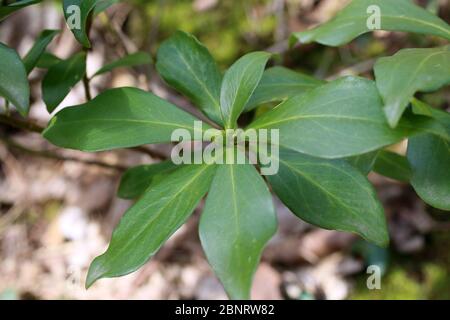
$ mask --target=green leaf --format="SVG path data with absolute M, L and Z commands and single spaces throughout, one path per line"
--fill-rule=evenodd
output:
M 98 151 L 130 147 L 146 144 L 170 142 L 172 133 L 176 129 L 186 129 L 193 137 L 194 131 L 199 135 L 203 135 L 202 130 L 194 128 L 194 121 L 200 121 L 191 115 L 160 98 L 152 94 L 136 88 L 116 88 L 105 91 L 92 100 L 82 105 L 66 108 L 57 113 L 44 132 L 44 137 L 57 146 L 86 151 Z M 210 128 L 207 124 L 203 124 L 203 129 Z
M 36 64 L 36 67 L 40 68 L 47 69 L 56 64 L 64 60 L 61 59 L 55 55 L 49 52 L 43 52 L 43 53 Z
M 443 210 L 450 210 L 450 142 L 439 137 L 427 134 L 409 139 L 407 157 L 412 169 L 411 183 L 417 193 L 425 202 L 434 207 Z
M 15 50 L 1 43 L 0 44 L 0 96 L 2 96 L 12 103 L 23 116 L 27 116 L 29 109 L 30 89 L 24 64 Z
M 434 108 L 423 102 L 417 99 L 413 98 L 412 101 L 412 109 L 415 114 L 431 117 L 441 124 L 446 130 L 448 134 L 447 138 L 446 136 L 440 136 L 443 138 L 450 141 L 450 113 L 445 111 Z
M 97 71 L 91 78 L 93 78 L 98 75 L 108 72 L 112 71 L 113 69 L 126 67 L 130 67 L 153 63 L 150 55 L 144 52 L 135 52 L 137 53 L 130 54 L 104 66 Z
M 236 125 L 238 117 L 241 114 L 259 83 L 263 74 L 266 65 L 271 55 L 271 54 L 264 52 L 253 52 L 242 57 L 233 64 L 227 71 L 224 76 L 221 89 L 220 102 L 223 117 L 226 128 L 234 128 Z
M 190 165 L 182 167 L 158 182 L 149 190 L 127 211 L 114 231 L 110 244 L 106 252 L 95 259 L 89 269 L 86 282 L 86 287 L 90 287 L 97 279 L 108 277 L 116 277 L 128 274 L 136 270 L 148 261 L 177 229 L 186 221 L 209 188 L 216 166 L 200 165 Z
M 167 174 L 171 172 L 176 168 L 179 168 L 171 161 L 165 161 L 160 163 L 154 164 L 137 166 L 127 170 L 122 176 L 120 183 L 118 192 L 118 196 L 125 199 L 133 199 L 137 198 L 143 194 L 147 189 L 150 185 L 161 179 L 166 177 Z
M 222 78 L 221 74 L 213 58 L 206 47 L 203 46 L 194 36 L 178 30 L 172 37 L 162 43 L 158 51 L 156 67 L 159 73 L 166 82 L 177 90 L 185 95 L 211 119 L 219 124 L 223 124 L 220 107 L 220 90 Z
M 23 60 L 28 75 L 36 65 L 43 54 L 46 48 L 53 39 L 61 30 L 43 30 L 36 41 L 33 46 L 26 55 Z
M 414 94 L 419 91 L 424 92 L 429 92 L 434 91 L 443 86 L 450 84 L 450 46 L 427 49 L 407 49 L 401 50 L 393 56 L 379 59 L 374 68 L 377 86 L 384 101 L 384 111 L 391 127 L 395 127 Z
M 308 31 L 292 33 L 290 42 L 292 44 L 298 41 L 302 43 L 318 42 L 325 45 L 334 46 L 339 46 L 348 43 L 360 35 L 371 32 L 373 28 L 372 19 L 374 11 L 370 11 L 377 5 L 380 10 L 380 29 L 390 31 L 400 31 L 431 35 L 433 35 L 450 40 L 450 26 L 442 20 L 426 10 L 416 5 L 410 0 L 353 0 L 347 7 L 342 10 L 332 19 L 328 22 Z
M 271 142 L 286 148 L 322 158 L 342 158 L 367 153 L 400 141 L 406 137 L 423 131 L 442 135 L 446 135 L 445 129 L 432 119 L 421 116 L 409 115 L 405 117 L 395 129 L 390 128 L 383 113 L 381 100 L 374 82 L 366 79 L 355 77 L 344 77 L 314 89 L 302 95 L 290 99 L 257 118 L 248 128 L 255 129 L 279 129 L 279 142 L 273 141 Z
M 101 1 L 97 0 L 63 0 L 63 6 L 64 14 L 67 25 L 74 35 L 77 41 L 81 44 L 86 48 L 90 48 L 91 46 L 88 35 L 89 21 L 90 17 L 98 3 Z
M 41 2 L 43 0 L 20 0 L 22 1 L 17 1 L 9 4 L 7 5 L 1 5 L 0 3 L 0 21 L 1 21 L 14 12 L 23 8 L 30 5 L 36 4 Z
M 42 93 L 44 102 L 46 103 L 47 109 L 50 113 L 54 111 L 69 93 L 73 86 L 74 86 L 84 77 L 86 70 L 86 53 L 80 52 L 67 59 L 60 62 L 50 67 L 42 82 Z
M 407 158 L 396 153 L 382 149 L 379 153 L 374 166 L 374 171 L 379 174 L 392 179 L 404 182 L 409 182 L 411 175 L 411 169 Z
M 221 281 L 230 298 L 235 299 L 249 299 L 252 279 L 258 265 L 263 248 L 276 231 L 277 221 L 271 195 L 264 181 L 253 166 L 249 164 L 218 165 L 218 167 L 200 220 L 199 230 L 201 242 L 208 260 L 217 276 Z
M 346 159 L 352 166 L 356 168 L 362 173 L 367 176 L 372 170 L 379 151 L 374 151 L 372 152 L 371 152 L 355 156 L 347 158 Z
M 274 102 L 279 102 L 295 96 L 312 89 L 326 82 L 304 74 L 282 67 L 273 67 L 264 71 L 262 78 L 251 98 L 247 104 L 245 110 L 248 111 L 263 103 Z
M 289 209 L 301 219 L 323 228 L 357 233 L 367 240 L 381 246 L 387 246 L 389 241 L 383 209 L 372 186 L 363 174 L 343 160 L 331 160 L 316 158 L 301 154 L 294 151 L 281 150 L 279 160 L 280 167 L 278 174 L 267 177 L 274 191 Z

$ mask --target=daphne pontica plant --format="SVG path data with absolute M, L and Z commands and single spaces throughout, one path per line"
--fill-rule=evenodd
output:
M 272 55 L 265 52 L 254 52 L 243 56 L 222 75 L 209 51 L 192 35 L 179 31 L 161 45 L 156 58 L 156 69 L 165 82 L 191 100 L 209 120 L 203 122 L 201 129 L 193 125 L 197 118 L 149 92 L 134 88 L 118 88 L 105 91 L 82 105 L 65 108 L 54 116 L 43 134 L 46 139 L 57 146 L 91 152 L 170 142 L 175 129 L 186 129 L 194 138 L 210 128 L 237 129 L 239 116 L 262 105 L 277 103 L 276 107 L 260 113 L 243 130 L 258 129 L 278 130 L 280 139 L 268 141 L 281 151 L 276 155 L 279 166 L 277 173 L 263 177 L 253 164 L 188 164 L 177 166 L 170 161 L 136 167 L 124 173 L 119 189 L 119 196 L 138 200 L 125 214 L 113 233 L 109 248 L 91 263 L 86 282 L 87 288 L 100 278 L 121 276 L 137 270 L 151 258 L 171 235 L 185 223 L 202 199 L 206 198 L 199 223 L 199 236 L 207 258 L 231 299 L 249 299 L 252 279 L 265 246 L 277 230 L 277 221 L 270 188 L 300 219 L 323 228 L 352 232 L 379 246 L 388 246 L 389 239 L 384 211 L 366 175 L 372 170 L 391 178 L 410 183 L 425 203 L 443 210 L 450 210 L 450 114 L 417 100 L 416 93 L 433 91 L 450 84 L 450 46 L 401 50 L 393 56 L 379 59 L 374 66 L 375 80 L 351 76 L 327 82 L 278 66 L 265 69 Z M 330 46 L 340 46 L 369 31 L 367 20 L 371 18 L 367 8 L 375 6 L 380 14 L 379 29 L 417 33 L 450 40 L 450 25 L 408 0 L 354 0 L 332 20 L 314 29 L 292 35 L 291 44 L 315 42 Z M 76 82 L 83 80 L 89 86 L 85 72 L 86 50 L 64 61 L 44 51 L 58 31 L 44 31 L 29 54 L 21 59 L 14 50 L 2 44 L 0 48 L 0 93 L 25 116 L 28 111 L 29 90 L 26 76 L 35 66 L 49 68 L 42 85 L 44 100 L 50 112 L 58 106 Z M 73 32 L 84 48 L 89 48 L 88 28 L 90 19 L 110 5 L 112 1 L 64 1 L 67 22 L 71 17 L 67 10 L 73 4 L 81 7 L 81 29 Z M 146 53 L 136 53 L 103 67 L 96 75 L 116 68 L 151 63 Z M 18 8 L 40 1 L 20 1 L 0 7 L 0 19 Z M 408 142 L 407 156 L 396 154 L 384 149 L 407 138 Z

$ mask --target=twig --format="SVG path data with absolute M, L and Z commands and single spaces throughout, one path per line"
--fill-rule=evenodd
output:
M 75 157 L 63 156 L 52 152 L 41 150 L 36 150 L 30 149 L 24 146 L 17 143 L 10 139 L 0 135 L 0 139 L 9 147 L 17 150 L 23 152 L 36 156 L 46 158 L 57 160 L 68 161 L 72 161 L 81 163 L 89 165 L 94 165 L 106 168 L 120 171 L 124 171 L 128 169 L 127 167 L 119 165 L 115 165 L 95 160 L 91 160 L 81 159 Z
M 44 129 L 44 128 L 30 121 L 21 120 L 13 117 L 1 114 L 0 115 L 0 122 L 13 127 L 27 131 L 29 131 L 37 133 L 41 133 Z

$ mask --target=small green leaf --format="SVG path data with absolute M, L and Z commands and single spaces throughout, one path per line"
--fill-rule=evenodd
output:
M 231 164 L 218 166 L 200 221 L 199 231 L 201 242 L 208 260 L 217 276 L 221 281 L 230 298 L 235 299 L 249 299 L 252 279 L 258 265 L 263 248 L 276 231 L 277 221 L 271 195 L 264 181 L 253 166 L 249 164 Z
M 154 164 L 137 166 L 127 170 L 122 176 L 120 183 L 118 192 L 118 196 L 125 199 L 133 199 L 137 198 L 143 194 L 147 189 L 150 185 L 161 179 L 166 177 L 167 174 L 171 172 L 178 167 L 171 161 L 165 161 L 160 163 Z
M 69 93 L 73 86 L 74 86 L 84 77 L 86 70 L 86 54 L 83 52 L 79 52 L 68 59 L 60 62 L 50 67 L 42 82 L 42 93 L 44 102 L 46 103 L 47 109 L 50 113 L 54 111 Z
M 108 72 L 112 71 L 113 69 L 126 67 L 130 67 L 153 63 L 150 55 L 144 52 L 137 52 L 126 56 L 106 65 L 99 69 L 91 78 L 93 78 L 98 75 Z
M 409 139 L 407 157 L 411 166 L 412 172 L 411 183 L 417 193 L 425 202 L 434 207 L 443 210 L 450 210 L 450 141 L 432 135 L 426 134 Z
M 56 64 L 64 60 L 61 59 L 55 55 L 49 52 L 43 52 L 43 53 L 36 64 L 36 67 L 40 68 L 47 69 Z
M 40 34 L 33 46 L 26 55 L 23 60 L 28 75 L 36 65 L 43 54 L 46 48 L 53 39 L 61 30 L 43 30 Z
M 274 102 L 280 102 L 305 92 L 325 83 L 326 82 L 304 74 L 282 67 L 273 67 L 264 71 L 262 78 L 257 87 L 250 100 L 247 104 L 245 110 L 248 111 L 263 103 Z
M 366 177 L 344 160 L 331 160 L 316 158 L 301 154 L 294 151 L 281 150 L 279 158 L 280 167 L 278 174 L 267 177 L 274 191 L 289 209 L 301 219 L 323 228 L 357 233 L 367 240 L 381 246 L 387 246 L 389 241 L 384 212 L 373 188 Z
M 0 1 L 0 21 L 1 21 L 14 12 L 30 5 L 36 4 L 41 2 L 43 0 L 21 0 L 5 5 L 7 4 L 3 5 Z
M 238 117 L 241 114 L 256 88 L 260 81 L 267 63 L 271 55 L 271 54 L 264 52 L 253 52 L 242 57 L 233 64 L 227 71 L 224 76 L 221 89 L 220 102 L 223 117 L 226 128 L 234 128 L 236 125 Z
M 194 104 L 211 119 L 219 124 L 223 124 L 220 107 L 220 90 L 222 77 L 216 63 L 206 47 L 203 46 L 194 36 L 178 30 L 172 37 L 162 43 L 158 51 L 156 67 L 159 73 L 168 84 L 191 99 Z
M 289 99 L 272 110 L 258 117 L 248 128 L 255 129 L 279 129 L 279 142 L 271 141 L 283 147 L 314 156 L 325 158 L 342 158 L 367 153 L 388 145 L 396 143 L 408 136 L 422 132 L 428 132 L 441 135 L 447 135 L 444 128 L 430 118 L 412 115 L 405 116 L 395 130 L 389 127 L 382 110 L 382 102 L 374 82 L 366 79 L 355 77 L 344 77 L 307 92 L 302 95 Z
M 199 120 L 182 110 L 160 98 L 152 94 L 136 88 L 116 88 L 105 91 L 92 100 L 82 105 L 65 108 L 56 114 L 44 132 L 44 137 L 54 144 L 61 147 L 93 152 L 118 148 L 124 148 L 153 143 L 163 143 L 170 142 L 172 133 L 176 129 L 186 129 L 193 137 L 195 130 L 200 137 L 204 132 L 195 128 L 194 122 Z M 207 124 L 203 124 L 203 129 L 211 128 Z
M 215 166 L 201 165 L 190 165 L 182 167 L 158 182 L 139 199 L 124 215 L 114 231 L 110 244 L 106 252 L 95 259 L 89 269 L 86 281 L 86 287 L 90 287 L 98 279 L 108 277 L 116 277 L 128 274 L 135 271 L 150 259 L 176 230 L 180 228 L 188 218 L 208 190 L 215 171 Z
M 374 68 L 377 86 L 384 101 L 384 111 L 391 127 L 395 127 L 414 94 L 419 91 L 424 92 L 429 92 L 434 91 L 443 86 L 450 84 L 450 46 L 428 49 L 407 49 L 401 50 L 393 56 L 379 59 Z
M 412 101 L 412 109 L 415 114 L 431 117 L 441 124 L 446 130 L 449 136 L 442 136 L 440 137 L 450 141 L 450 113 L 445 111 L 434 108 L 423 102 L 414 98 Z
M 308 31 L 293 33 L 290 40 L 291 44 L 298 42 L 304 43 L 317 42 L 325 45 L 334 46 L 341 46 L 351 41 L 360 35 L 379 29 L 390 31 L 400 31 L 431 35 L 433 35 L 450 40 L 450 27 L 446 22 L 424 9 L 416 5 L 410 0 L 353 0 L 348 6 L 341 11 L 332 19 L 328 22 Z M 380 29 L 376 24 L 377 14 L 380 13 Z
M 379 174 L 392 179 L 404 182 L 409 182 L 411 175 L 411 169 L 407 158 L 396 153 L 382 149 L 379 153 L 374 166 L 374 171 Z
M 27 116 L 29 109 L 30 89 L 24 64 L 15 50 L 1 43 L 0 44 L 0 96 L 2 96 L 12 103 L 23 116 Z
M 66 22 L 69 28 L 75 36 L 76 40 L 86 48 L 90 48 L 91 46 L 89 38 L 87 33 L 89 26 L 89 21 L 88 21 L 96 6 L 101 0 L 63 0 L 63 9 Z
M 351 157 L 344 159 L 348 162 L 354 167 L 358 169 L 359 171 L 365 175 L 368 175 L 372 170 L 379 151 L 377 151 L 379 150 L 359 155 Z

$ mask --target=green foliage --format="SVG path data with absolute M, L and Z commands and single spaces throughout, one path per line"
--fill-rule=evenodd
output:
M 390 125 L 395 127 L 411 99 L 417 91 L 428 92 L 435 91 L 445 85 L 450 84 L 450 72 L 445 72 L 445 70 L 450 70 L 450 46 L 445 47 L 425 49 L 407 49 L 401 50 L 393 56 L 379 59 L 374 68 L 376 78 L 377 86 L 384 102 L 384 110 Z
M 48 71 L 42 82 L 42 91 L 43 99 L 49 112 L 53 112 L 69 93 L 72 87 L 76 85 L 85 75 L 86 71 L 86 53 L 80 52 L 65 60 L 63 60 L 49 67 Z
M 26 70 L 24 64 L 15 50 L 1 43 L 0 44 L 0 95 L 2 96 L 13 104 L 23 116 L 27 115 L 29 108 L 30 89 L 28 84 Z
M 426 10 L 416 5 L 410 0 L 354 0 L 330 21 L 316 28 L 307 31 L 294 33 L 291 37 L 291 43 L 301 42 L 302 43 L 317 42 L 325 45 L 334 46 L 338 46 L 343 45 L 353 40 L 358 36 L 371 31 L 368 26 L 368 20 L 373 13 L 369 11 L 370 7 L 376 6 L 380 9 L 381 19 L 380 29 L 390 31 L 402 31 L 437 36 L 445 39 L 450 40 L 450 26 L 445 22 Z
M 41 2 L 43 0 L 20 0 L 6 5 L 3 5 L 3 3 L 0 4 L 0 21 L 1 21 L 14 12 L 30 5 L 36 4 Z
M 226 129 L 236 129 L 241 115 L 265 104 L 279 103 L 274 109 L 247 113 L 248 129 L 279 129 L 279 141 L 267 141 L 281 149 L 280 154 L 265 154 L 279 163 L 279 171 L 266 178 L 272 189 L 286 206 L 298 217 L 320 227 L 355 233 L 379 246 L 388 246 L 389 238 L 382 206 L 366 176 L 371 171 L 411 184 L 424 201 L 439 209 L 450 210 L 450 114 L 433 108 L 413 97 L 416 93 L 434 91 L 450 83 L 449 47 L 401 50 L 395 56 L 379 59 L 374 68 L 376 81 L 350 76 L 327 82 L 279 66 L 265 69 L 272 54 L 265 52 L 245 53 L 222 74 L 210 51 L 192 35 L 179 31 L 161 44 L 157 54 L 156 69 L 165 82 L 191 100 L 219 129 L 213 139 L 226 136 Z M 132 168 L 124 173 L 118 193 L 123 198 L 138 199 L 123 217 L 114 232 L 108 250 L 91 263 L 86 283 L 87 288 L 100 278 L 125 275 L 141 267 L 189 217 L 202 199 L 208 194 L 200 221 L 200 239 L 209 262 L 231 298 L 249 299 L 252 280 L 264 247 L 276 231 L 277 223 L 269 187 L 256 168 L 249 164 L 210 164 L 177 166 L 170 161 Z M 170 143 L 175 129 L 186 129 L 192 140 L 208 139 L 202 134 L 212 126 L 202 122 L 202 129 L 194 125 L 197 118 L 155 95 L 136 88 L 117 88 L 104 91 L 92 100 L 87 89 L 87 103 L 62 109 L 51 120 L 42 136 L 57 146 L 91 152 L 133 147 L 154 143 Z M 86 76 L 86 56 L 90 47 L 89 30 L 94 16 L 117 1 L 63 0 L 65 19 L 71 25 L 70 5 L 80 5 L 81 28 L 71 30 L 84 49 L 64 61 L 45 50 L 58 31 L 44 30 L 22 62 L 17 52 L 0 43 L 0 93 L 25 116 L 29 107 L 29 87 L 26 75 L 35 67 L 48 69 L 42 83 L 43 98 L 49 112 L 53 112 L 82 78 L 87 88 L 90 80 Z M 312 30 L 293 34 L 295 41 L 320 43 L 335 46 L 347 43 L 359 35 L 370 31 L 367 24 L 369 6 L 378 5 L 381 10 L 381 29 L 419 33 L 450 39 L 450 29 L 448 24 L 407 0 L 361 0 L 353 2 L 329 22 Z M 123 67 L 129 67 L 152 63 L 149 53 L 138 52 L 119 59 L 100 68 L 92 77 Z M 407 157 L 384 150 L 387 146 L 409 139 Z M 0 20 L 16 9 L 39 1 L 22 1 L 15 4 L 0 7 Z M 191 5 L 191 1 L 178 1 L 176 7 Z M 175 9 L 170 19 L 180 19 Z M 217 39 L 221 47 L 228 47 Z M 189 25 L 185 29 L 197 29 Z

